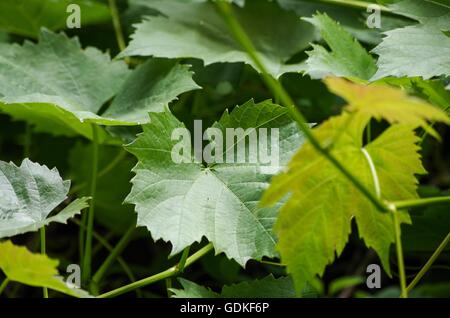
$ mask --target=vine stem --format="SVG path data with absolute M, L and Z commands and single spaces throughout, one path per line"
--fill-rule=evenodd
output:
M 407 292 L 410 292 L 417 284 L 428 271 L 431 267 L 432 265 L 442 252 L 443 251 L 450 240 L 450 231 L 435 251 L 430 258 L 419 272 L 414 278 L 412 282 L 407 286 Z
M 46 253 L 46 231 L 45 227 L 42 227 L 40 230 L 40 244 L 41 254 L 45 255 Z M 49 298 L 48 289 L 45 287 L 43 287 L 43 297 L 45 298 Z
M 135 289 L 140 288 L 159 281 L 175 276 L 180 273 L 179 272 L 178 268 L 178 264 L 166 270 L 151 276 L 135 282 L 128 285 L 123 286 L 109 292 L 99 295 L 98 298 L 109 298 L 117 296 L 126 293 Z M 213 246 L 211 242 L 209 244 L 199 250 L 187 258 L 185 264 L 185 269 L 213 250 Z
M 135 225 L 132 225 L 122 237 L 115 247 L 113 249 L 109 255 L 102 264 L 97 271 L 93 276 L 91 283 L 91 289 L 94 294 L 98 294 L 99 289 L 99 285 L 104 276 L 111 265 L 123 251 L 126 247 L 131 239 L 136 227 Z
M 377 209 L 383 212 L 388 212 L 389 210 L 386 204 L 370 191 L 345 167 L 331 154 L 328 148 L 322 146 L 313 134 L 302 113 L 296 107 L 292 99 L 279 82 L 269 74 L 265 66 L 258 55 L 251 41 L 233 14 L 231 7 L 228 3 L 220 1 L 215 3 L 232 33 L 235 38 L 245 50 L 260 72 L 266 84 L 272 91 L 274 95 L 278 97 L 284 106 L 288 108 L 289 113 L 296 122 L 300 129 L 305 135 L 315 150 L 325 157 L 331 163 L 365 196 L 375 205 Z
M 427 198 L 408 200 L 400 201 L 391 203 L 397 210 L 404 209 L 414 208 L 418 207 L 427 206 L 434 204 L 449 203 L 450 201 L 450 196 L 443 196 L 441 197 L 437 197 Z
M 401 238 L 401 232 L 400 223 L 397 210 L 392 211 L 393 221 L 394 219 L 395 238 L 395 242 L 397 258 L 399 275 L 401 292 L 400 297 L 403 298 L 408 298 L 408 292 L 406 288 L 406 279 L 404 262 L 402 245 Z
M 115 0 L 108 0 L 110 10 L 114 28 L 119 49 L 122 51 L 125 50 L 126 46 L 122 30 L 119 13 L 116 2 Z
M 113 169 L 127 156 L 127 152 L 126 152 L 122 149 L 117 155 L 108 165 L 98 172 L 97 180 L 103 177 L 107 174 Z M 70 194 L 73 194 L 78 192 L 88 185 L 88 184 L 84 182 L 79 184 L 75 186 L 70 190 Z
M 97 183 L 98 169 L 98 155 L 99 149 L 98 134 L 97 127 L 92 123 L 92 133 L 93 137 L 92 146 L 92 162 L 91 183 L 90 196 L 92 197 L 87 216 L 86 237 L 84 247 L 84 254 L 82 270 L 82 281 L 85 285 L 89 282 L 91 275 L 92 249 L 92 242 L 94 222 L 95 210 L 95 204 Z
M 128 277 L 131 282 L 135 282 L 137 280 L 136 279 L 131 269 L 122 257 L 118 256 L 117 260 L 119 264 L 122 268 L 125 273 Z M 108 242 L 105 238 L 94 230 L 93 233 L 93 237 L 103 246 L 111 253 L 113 251 L 113 247 Z M 76 219 L 71 219 L 70 221 L 79 226 L 84 228 L 85 226 L 83 223 Z M 138 297 L 142 296 L 139 290 L 135 290 Z
M 9 284 L 10 280 L 9 278 L 5 278 L 5 279 L 0 286 L 0 295 L 1 295 L 3 291 L 4 291 L 8 284 Z
M 179 262 L 177 266 L 177 269 L 178 273 L 182 273 L 184 270 L 186 263 L 187 259 L 189 255 L 190 250 L 190 246 L 186 247 L 183 252 Z
M 31 155 L 31 151 L 32 137 L 33 131 L 32 126 L 28 123 L 26 123 L 25 130 L 25 134 L 24 147 L 23 152 L 24 158 L 29 158 L 30 160 Z M 46 230 L 44 225 L 43 227 L 39 229 L 40 237 L 40 250 L 41 254 L 45 255 L 46 253 Z M 45 298 L 49 298 L 48 289 L 49 288 L 43 287 L 43 297 Z

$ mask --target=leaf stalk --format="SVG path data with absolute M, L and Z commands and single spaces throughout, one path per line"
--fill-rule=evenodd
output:
M 99 295 L 98 298 L 108 298 L 115 297 L 133 290 L 139 288 L 143 287 L 148 285 L 177 275 L 178 273 L 178 268 L 179 264 L 174 266 L 157 274 L 151 276 L 135 282 L 128 285 L 123 286 L 109 292 Z M 214 244 L 210 243 L 198 251 L 186 259 L 185 269 L 213 250 L 213 245 Z

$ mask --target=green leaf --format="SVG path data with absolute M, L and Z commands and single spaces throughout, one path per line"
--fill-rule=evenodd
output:
M 409 96 L 401 90 L 384 85 L 375 84 L 367 86 L 360 85 L 338 78 L 329 78 L 324 81 L 331 92 L 345 99 L 349 103 L 344 109 L 350 112 L 357 112 L 360 114 L 365 114 L 378 120 L 384 119 L 392 124 L 397 123 L 408 124 L 417 127 L 421 127 L 427 130 L 436 137 L 438 137 L 432 128 L 428 127 L 427 121 L 439 121 L 450 125 L 450 119 L 444 111 L 417 98 Z
M 450 38 L 443 33 L 450 30 L 450 7 L 432 1 L 414 0 L 405 0 L 394 4 L 391 7 L 394 12 L 410 17 L 419 21 L 421 23 L 388 31 L 381 44 L 376 47 L 373 52 L 379 55 L 378 65 L 379 69 L 372 79 L 374 80 L 389 76 L 401 77 L 406 76 L 412 77 L 421 76 L 425 79 L 442 75 L 450 75 Z
M 307 143 L 297 153 L 290 162 L 288 170 L 274 178 L 268 190 L 264 195 L 263 203 L 273 203 L 290 193 L 288 201 L 282 208 L 275 228 L 279 238 L 279 248 L 283 263 L 287 264 L 288 272 L 292 274 L 298 290 L 302 290 L 306 282 L 317 275 L 322 275 L 326 265 L 332 262 L 336 255 L 340 255 L 347 242 L 351 227 L 351 219 L 355 217 L 359 233 L 368 247 L 372 247 L 379 255 L 386 271 L 390 274 L 389 253 L 391 244 L 395 241 L 393 221 L 390 214 L 380 212 L 331 164 Z M 340 162 L 345 164 L 364 185 L 380 195 L 382 199 L 391 201 L 416 198 L 416 189 L 417 181 L 414 174 L 425 174 L 416 143 L 420 140 L 414 133 L 411 125 L 393 125 L 367 146 L 362 144 L 363 134 L 370 117 L 366 115 L 352 115 L 344 113 L 325 122 L 314 131 L 315 136 L 324 144 L 334 144 L 330 151 Z M 409 224 L 409 216 L 401 211 L 401 220 Z M 402 165 L 398 166 L 398 158 L 402 158 Z M 372 164 L 376 174 L 371 171 Z
M 193 2 L 186 2 L 174 0 L 135 0 L 131 3 L 143 5 L 156 9 L 164 15 L 148 17 L 141 23 L 137 25 L 130 44 L 120 56 L 149 56 L 175 58 L 184 58 L 189 57 L 202 59 L 206 65 L 219 62 L 243 62 L 251 65 L 257 69 L 248 55 L 233 38 L 222 18 L 217 11 L 212 2 L 197 1 Z M 285 63 L 295 54 L 305 49 L 313 38 L 313 28 L 308 24 L 299 20 L 294 13 L 280 9 L 275 2 L 256 0 L 247 0 L 243 8 L 234 5 L 233 10 L 239 21 L 243 26 L 252 40 L 258 53 L 272 75 L 278 77 L 286 72 L 297 72 L 302 69 L 302 65 L 298 64 L 289 65 Z
M 53 30 L 58 30 L 66 28 L 66 22 L 72 11 L 68 14 L 67 9 L 70 4 L 77 4 L 80 8 L 81 16 L 81 26 L 85 27 L 91 24 L 105 22 L 111 19 L 109 9 L 106 5 L 90 0 L 2 0 L 0 3 L 0 29 L 14 34 L 36 38 L 39 36 L 41 26 Z
M 47 225 L 52 222 L 64 223 L 82 210 L 88 206 L 87 202 L 89 198 L 84 198 L 76 200 L 56 215 L 51 217 L 48 217 L 51 212 L 67 198 L 67 194 L 70 186 L 70 181 L 63 181 L 56 169 L 50 170 L 46 167 L 25 159 L 19 167 L 12 163 L 7 163 L 0 161 L 0 238 L 12 236 L 32 231 L 36 231 L 40 228 Z
M 0 53 L 0 109 L 18 119 L 24 120 L 35 125 L 37 131 L 43 131 L 55 133 L 80 134 L 88 138 L 92 137 L 91 121 L 100 124 L 120 124 L 119 120 L 104 119 L 96 114 L 105 102 L 115 95 L 124 82 L 124 78 L 129 74 L 124 62 L 111 62 L 109 56 L 93 48 L 81 49 L 80 44 L 76 38 L 70 39 L 63 34 L 56 34 L 46 30 L 41 31 L 39 44 L 25 42 L 22 47 L 15 44 L 1 46 Z
M 179 281 L 184 289 L 170 289 L 174 294 L 173 298 L 291 298 L 295 297 L 295 292 L 292 280 L 290 277 L 286 277 L 274 278 L 271 274 L 262 279 L 258 280 L 247 281 L 223 287 L 221 293 L 216 293 L 207 288 L 181 278 L 180 277 Z
M 319 29 L 323 38 L 332 51 L 327 51 L 324 47 L 313 44 L 313 50 L 308 52 L 309 57 L 306 63 L 306 72 L 313 78 L 323 78 L 330 75 L 367 80 L 371 78 L 376 71 L 375 61 L 359 43 L 337 22 L 333 20 L 325 14 L 317 14 L 310 18 L 304 18 L 304 20 L 309 22 Z
M 256 105 L 251 101 L 240 107 L 236 107 L 231 114 L 225 113 L 213 127 L 222 132 L 229 128 L 241 128 L 251 134 L 260 128 L 279 128 L 279 144 L 272 144 L 271 137 L 266 139 L 259 133 L 261 142 L 267 141 L 274 154 L 279 154 L 279 163 L 264 164 L 259 156 L 256 161 L 246 160 L 242 163 L 220 163 L 219 159 L 205 166 L 193 159 L 190 136 L 180 137 L 171 138 L 175 129 L 186 128 L 169 112 L 151 114 L 151 123 L 143 126 L 144 132 L 126 149 L 138 158 L 139 162 L 133 171 L 137 174 L 132 181 L 133 188 L 126 201 L 135 204 L 138 215 L 138 225 L 147 227 L 155 240 L 160 239 L 172 242 L 172 254 L 178 253 L 204 236 L 213 243 L 217 253 L 223 252 L 243 266 L 249 259 L 260 259 L 264 256 L 275 256 L 275 239 L 271 230 L 277 214 L 277 208 L 258 208 L 258 202 L 272 175 L 288 161 L 292 153 L 303 141 L 303 135 L 299 133 L 295 124 L 287 114 L 287 109 L 273 104 L 267 101 Z M 236 140 L 223 151 L 224 157 L 236 149 L 235 155 L 243 151 L 247 154 L 244 139 L 236 144 Z M 175 147 L 181 143 L 187 147 L 180 157 L 186 162 L 176 163 L 172 158 Z M 223 133 L 225 146 L 225 138 L 227 134 Z M 265 151 L 260 146 L 259 151 Z
M 135 122 L 140 124 L 148 122 L 148 112 L 162 112 L 167 105 L 182 93 L 192 90 L 202 88 L 193 81 L 192 77 L 193 73 L 189 71 L 189 66 L 178 64 L 175 60 L 159 59 L 151 59 L 139 67 L 132 73 L 111 105 L 103 115 L 104 117 L 117 118 L 130 122 Z
M 181 93 L 199 87 L 192 81 L 192 74 L 188 71 L 187 66 L 179 65 L 175 61 L 159 60 L 150 60 L 131 73 L 121 61 L 112 62 L 108 56 L 93 48 L 82 49 L 77 39 L 69 39 L 64 35 L 42 30 L 39 45 L 26 42 L 22 47 L 15 44 L 1 46 L 5 49 L 0 52 L 0 109 L 17 119 L 24 120 L 36 126 L 35 130 L 72 136 L 78 134 L 92 139 L 92 123 L 100 125 L 137 125 L 148 120 L 148 110 L 159 111 Z M 119 94 L 108 110 L 102 116 L 98 115 L 103 105 L 117 93 Z M 106 133 L 101 130 L 100 141 L 106 140 Z
M 27 248 L 14 245 L 11 241 L 0 242 L 0 268 L 9 280 L 36 287 L 45 287 L 75 297 L 90 297 L 88 293 L 80 289 L 70 288 L 62 279 L 59 275 L 57 269 L 59 261 L 50 259 L 45 255 L 31 253 Z

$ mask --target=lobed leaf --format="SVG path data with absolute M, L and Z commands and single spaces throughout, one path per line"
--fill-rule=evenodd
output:
M 57 260 L 53 260 L 44 255 L 31 253 L 26 247 L 20 247 L 15 245 L 10 241 L 0 242 L 0 268 L 9 280 L 36 287 L 44 287 L 75 297 L 81 297 L 85 298 L 90 296 L 87 292 L 80 289 L 69 287 L 58 274 L 57 268 L 59 263 Z
M 372 79 L 375 80 L 388 76 L 393 76 L 398 77 L 407 76 L 411 77 L 420 76 L 426 79 L 442 75 L 450 76 L 450 38 L 443 33 L 450 30 L 450 6 L 434 1 L 412 0 L 404 0 L 389 6 L 393 11 L 419 21 L 421 23 L 392 30 L 385 33 L 386 36 L 383 41 L 372 51 L 379 55 L 378 65 L 379 69 Z
M 63 181 L 56 169 L 50 170 L 46 167 L 25 159 L 19 167 L 12 163 L 7 163 L 0 161 L 0 238 L 13 236 L 36 230 L 53 222 L 64 223 L 69 219 L 80 213 L 80 211 L 88 206 L 87 202 L 90 198 L 83 198 L 75 200 L 59 213 L 53 216 L 49 217 L 50 213 L 67 198 L 67 194 L 70 186 L 70 181 Z
M 76 135 L 92 138 L 92 124 L 111 126 L 127 126 L 138 125 L 148 119 L 148 110 L 159 111 L 181 93 L 198 87 L 192 80 L 192 75 L 185 66 L 179 65 L 174 61 L 150 60 L 131 73 L 122 61 L 111 61 L 109 56 L 94 48 L 81 49 L 80 44 L 76 38 L 70 39 L 62 34 L 57 34 L 42 29 L 38 45 L 26 41 L 23 46 L 1 44 L 0 57 L 0 109 L 17 119 L 26 121 L 36 126 L 36 131 L 43 131 L 55 134 Z M 99 115 L 103 105 L 118 93 L 117 98 L 103 115 Z M 100 140 L 104 141 L 107 137 L 106 133 L 100 130 Z
M 249 259 L 260 259 L 264 256 L 275 256 L 275 239 L 272 232 L 272 227 L 277 214 L 277 208 L 259 208 L 258 202 L 272 175 L 286 163 L 292 153 L 303 141 L 303 135 L 299 133 L 295 124 L 287 114 L 287 109 L 268 102 L 256 104 L 251 101 L 242 106 L 235 108 L 231 114 L 225 113 L 214 128 L 224 131 L 228 128 L 242 128 L 249 133 L 258 128 L 279 128 L 279 145 L 275 144 L 273 150 L 280 155 L 279 166 L 267 166 L 259 159 L 253 163 L 248 160 L 242 163 L 224 163 L 216 162 L 205 165 L 195 160 L 195 155 L 190 151 L 183 151 L 181 156 L 186 162 L 176 163 L 172 160 L 174 146 L 179 143 L 171 138 L 174 130 L 185 127 L 169 111 L 159 114 L 151 112 L 151 123 L 143 126 L 144 132 L 130 145 L 126 149 L 140 160 L 134 170 L 136 175 L 132 181 L 133 187 L 126 201 L 135 204 L 138 215 L 138 225 L 147 227 L 155 240 L 160 239 L 172 242 L 172 254 L 178 253 L 204 236 L 213 243 L 217 253 L 223 252 L 243 266 Z M 224 156 L 234 148 L 245 150 L 245 142 L 234 142 L 233 146 L 224 151 Z M 209 138 L 209 143 L 213 145 L 213 140 Z M 269 150 L 272 145 L 269 137 Z
M 313 44 L 313 50 L 306 53 L 310 56 L 306 62 L 306 72 L 313 78 L 323 78 L 331 75 L 365 80 L 369 80 L 373 76 L 377 69 L 374 60 L 366 50 L 337 22 L 333 20 L 326 14 L 317 14 L 310 18 L 304 18 L 303 20 L 308 21 L 319 29 L 323 38 L 331 49 L 328 51 L 322 46 Z
M 248 55 L 234 39 L 212 2 L 205 1 L 153 0 L 135 0 L 131 3 L 147 6 L 157 10 L 164 15 L 146 17 L 144 21 L 136 26 L 136 30 L 128 47 L 120 56 L 149 56 L 173 58 L 198 58 L 203 60 L 205 65 L 221 62 L 243 62 L 251 65 L 257 69 Z M 299 20 L 293 13 L 280 9 L 276 3 L 268 1 L 254 0 L 247 0 L 244 7 L 235 6 L 233 9 L 236 16 L 254 43 L 258 53 L 272 75 L 278 77 L 286 72 L 297 72 L 302 70 L 303 64 L 285 64 L 293 55 L 303 50 L 313 38 L 313 28 L 306 23 Z

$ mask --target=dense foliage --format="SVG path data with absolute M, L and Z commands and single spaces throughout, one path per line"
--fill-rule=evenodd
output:
M 0 0 L 0 293 L 2 297 L 188 297 L 450 297 L 450 197 L 449 132 L 450 118 L 450 4 L 449 0 L 231 0 Z M 367 270 L 370 264 L 380 265 L 379 277 Z M 380 280 L 375 288 L 367 281 Z

